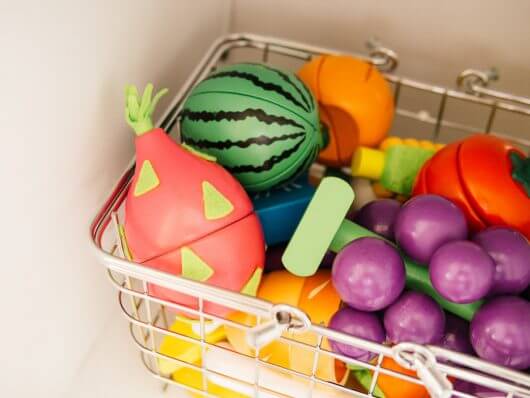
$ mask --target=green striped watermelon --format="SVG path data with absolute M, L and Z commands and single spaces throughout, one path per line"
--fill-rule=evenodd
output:
M 216 157 L 217 161 L 235 176 L 248 191 L 261 191 L 290 182 L 308 169 L 322 147 L 322 140 L 316 100 L 305 85 L 294 74 L 259 64 L 236 64 L 217 69 L 194 88 L 184 104 L 180 117 L 182 142 L 197 150 Z

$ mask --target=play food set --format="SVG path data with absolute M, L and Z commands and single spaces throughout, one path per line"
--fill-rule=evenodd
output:
M 286 184 L 305 172 L 313 162 L 324 145 L 318 117 L 318 107 L 312 94 L 295 74 L 260 64 L 237 64 L 219 68 L 195 86 L 184 104 L 181 114 L 181 136 L 184 143 L 196 149 L 212 156 L 241 182 L 248 191 L 261 191 Z
M 467 238 L 468 234 L 467 224 L 464 216 L 460 209 L 448 200 L 436 195 L 422 195 L 413 198 L 405 203 L 398 214 L 394 226 L 394 234 L 396 242 L 405 253 L 414 260 L 421 263 L 428 263 L 436 250 L 445 243 L 456 240 L 463 240 Z
M 264 193 L 256 193 L 252 198 L 254 209 L 261 223 L 265 239 L 266 245 L 275 245 L 288 242 L 300 220 L 316 189 L 308 183 L 308 175 L 304 175 L 288 186 L 280 187 Z
M 262 272 L 265 246 L 259 221 L 253 210 L 251 202 L 241 185 L 224 169 L 214 162 L 200 157 L 177 144 L 161 128 L 153 128 L 151 117 L 158 101 L 165 91 L 160 92 L 152 99 L 153 86 L 148 84 L 141 98 L 134 86 L 127 87 L 126 98 L 126 120 L 135 132 L 136 164 L 135 173 L 126 200 L 125 235 L 130 253 L 135 261 L 172 274 L 252 295 L 256 292 Z M 149 285 L 149 293 L 154 296 L 196 308 L 198 299 L 155 285 Z M 220 315 L 226 314 L 227 308 L 207 302 L 204 311 Z
M 343 302 L 358 310 L 365 311 L 377 311 L 386 307 L 397 299 L 405 287 L 405 267 L 398 251 L 389 243 L 380 239 L 368 237 L 358 239 L 350 243 L 340 251 L 334 261 L 332 271 L 332 279 L 334 286 Z
M 530 238 L 530 159 L 507 142 L 494 136 L 477 134 L 463 140 L 448 145 L 434 155 L 422 168 L 417 178 L 413 192 L 414 195 L 429 193 L 440 195 L 450 200 L 464 212 L 471 230 L 478 231 L 494 225 L 508 226 L 521 232 L 526 238 Z
M 369 63 L 349 56 L 331 55 L 323 55 L 312 59 L 299 70 L 298 75 L 307 85 L 318 101 L 321 122 L 327 127 L 329 143 L 320 154 L 319 161 L 327 166 L 340 167 L 350 164 L 353 152 L 358 145 L 369 146 L 377 146 L 385 137 L 390 128 L 394 113 L 394 104 L 392 92 L 384 77 L 375 66 Z
M 458 303 L 470 303 L 483 298 L 489 293 L 493 285 L 495 270 L 495 264 L 489 254 L 478 245 L 469 241 L 452 241 L 441 246 L 434 253 L 429 264 L 429 268 L 430 278 L 434 288 L 446 299 Z
M 152 97 L 152 85 L 140 96 L 132 86 L 127 89 L 126 119 L 136 133 L 136 167 L 127 195 L 121 244 L 135 262 L 172 274 L 277 304 L 299 308 L 312 323 L 377 344 L 396 345 L 407 343 L 438 346 L 516 369 L 530 368 L 529 302 L 519 296 L 530 284 L 530 247 L 528 240 L 529 160 L 500 138 L 476 136 L 442 147 L 432 142 L 386 137 L 394 113 L 393 96 L 383 76 L 370 64 L 345 56 L 313 57 L 299 72 L 299 76 L 261 64 L 240 64 L 218 67 L 192 88 L 179 113 L 182 146 L 171 139 L 162 129 L 155 128 L 150 118 L 163 91 Z M 159 373 L 191 388 L 221 397 L 254 397 L 254 382 L 275 393 L 323 397 L 342 396 L 334 390 L 281 372 L 282 367 L 305 375 L 385 398 L 429 397 L 425 387 L 381 372 L 372 386 L 373 371 L 345 363 L 347 358 L 417 378 L 416 372 L 402 367 L 391 358 L 327 337 L 321 338 L 315 330 L 282 329 L 274 340 L 256 349 L 246 334 L 274 319 L 243 312 L 151 283 L 147 284 L 149 296 L 183 306 L 182 310 L 171 309 L 169 333 L 156 344 L 160 355 L 156 362 Z M 318 155 L 320 162 L 332 168 L 352 164 L 352 175 L 363 176 L 368 189 L 372 178 L 393 194 L 401 194 L 399 200 L 367 198 L 365 206 L 352 208 L 355 197 L 348 177 L 331 168 L 325 173 L 341 175 L 320 180 L 317 189 L 308 182 L 307 170 Z M 500 178 L 506 204 L 499 201 L 500 191 L 492 189 Z M 251 371 L 257 362 L 262 362 L 258 381 Z M 492 180 L 477 172 L 484 162 L 482 173 L 497 170 Z M 506 210 L 514 195 L 516 199 L 511 215 Z M 207 319 L 199 321 L 197 311 L 186 311 L 184 307 L 204 313 Z M 209 372 L 202 374 L 199 367 L 207 365 Z
M 394 231 L 393 227 L 398 213 L 400 209 L 401 205 L 398 201 L 391 199 L 377 199 L 370 202 L 358 210 L 354 217 L 354 222 L 379 235 L 389 240 L 394 240 Z

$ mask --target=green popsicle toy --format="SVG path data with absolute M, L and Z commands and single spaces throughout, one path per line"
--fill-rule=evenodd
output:
M 323 179 L 287 247 L 282 258 L 284 266 L 292 273 L 299 276 L 309 276 L 315 273 L 325 254 L 329 250 L 337 253 L 348 244 L 357 239 L 365 237 L 384 238 L 344 218 L 354 199 L 354 193 L 350 186 L 339 178 L 328 177 Z M 468 304 L 458 304 L 446 300 L 438 294 L 431 284 L 427 267 L 419 264 L 402 254 L 406 270 L 408 288 L 427 294 L 440 304 L 444 309 L 469 321 L 484 302 L 478 301 Z

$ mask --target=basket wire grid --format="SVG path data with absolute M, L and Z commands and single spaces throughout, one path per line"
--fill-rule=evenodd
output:
M 530 376 L 473 357 L 436 347 L 405 343 L 390 347 L 336 332 L 321 325 L 312 324 L 305 314 L 296 308 L 284 305 L 275 305 L 269 302 L 165 273 L 128 260 L 119 235 L 119 221 L 123 216 L 123 204 L 134 169 L 134 159 L 91 224 L 90 237 L 98 261 L 106 267 L 110 281 L 118 291 L 119 304 L 130 325 L 131 335 L 141 354 L 142 361 L 153 376 L 163 381 L 165 387 L 175 385 L 197 396 L 216 397 L 209 390 L 208 381 L 234 389 L 250 397 L 374 397 L 379 376 L 383 374 L 427 387 L 433 397 L 471 397 L 475 396 L 455 389 L 451 390 L 446 378 L 475 384 L 501 392 L 504 397 L 530 397 Z M 507 138 L 526 152 L 530 150 L 530 125 L 525 135 L 512 135 L 497 130 L 496 118 L 501 112 L 515 118 L 515 123 L 520 127 L 518 117 L 530 122 L 529 99 L 485 88 L 488 77 L 476 71 L 465 71 L 459 78 L 459 83 L 470 93 L 434 86 L 392 74 L 397 65 L 397 56 L 390 50 L 376 45 L 368 57 L 354 54 L 377 65 L 393 87 L 396 107 L 396 122 L 400 119 L 422 125 L 423 138 L 442 142 L 446 133 L 463 135 L 478 131 Z M 294 69 L 318 54 L 345 52 L 250 34 L 233 34 L 217 39 L 172 101 L 159 125 L 178 140 L 178 115 L 183 103 L 192 87 L 220 64 L 242 60 L 286 65 Z M 293 349 L 304 351 L 311 362 L 301 369 L 286 368 L 270 362 L 256 348 L 250 356 L 238 353 L 224 345 L 207 341 L 207 329 L 213 323 L 241 330 L 251 339 L 268 342 L 272 339 Z M 374 372 L 367 393 L 354 390 L 336 382 L 319 377 L 318 366 L 325 357 Z M 224 356 L 228 363 L 240 362 L 245 365 L 244 372 L 227 371 L 204 360 L 199 364 L 172 357 L 160 352 L 160 342 L 167 336 L 196 345 L 204 359 L 213 353 Z M 446 111 L 449 102 L 455 100 L 486 111 L 482 124 L 471 124 L 456 117 L 449 118 Z M 148 295 L 148 284 L 158 285 L 197 298 L 198 307 L 190 308 Z M 346 357 L 323 348 L 323 343 L 330 339 L 374 353 L 377 360 L 368 363 Z M 207 313 L 202 309 L 207 301 L 254 316 L 258 321 L 258 326 L 243 324 Z M 434 113 L 409 109 L 400 102 L 405 90 L 434 97 L 438 103 Z M 160 371 L 159 360 L 168 361 L 178 367 L 193 370 L 202 375 L 200 386 L 187 384 Z M 176 312 L 197 319 L 198 332 L 194 338 L 169 329 Z M 419 378 L 385 368 L 382 364 L 384 357 L 390 357 L 403 367 L 415 370 Z M 296 393 L 282 391 L 281 383 L 274 380 L 294 381 Z M 296 338 L 302 333 L 311 334 L 310 345 Z

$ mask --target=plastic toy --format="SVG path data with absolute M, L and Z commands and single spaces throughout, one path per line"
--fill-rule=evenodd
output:
M 324 143 L 321 133 L 316 101 L 308 89 L 294 74 L 259 64 L 237 64 L 217 69 L 194 88 L 185 102 L 181 114 L 181 135 L 183 142 L 192 147 L 215 157 L 218 163 L 222 165 L 237 178 L 248 191 L 261 191 L 286 184 L 304 173 L 316 158 Z
M 451 315 L 453 314 L 446 313 L 445 315 L 446 319 L 444 336 L 438 345 L 443 348 L 462 353 L 471 355 L 475 353 L 470 343 L 469 330 L 469 323 L 461 318 Z
M 298 74 L 315 95 L 319 104 L 321 121 L 328 127 L 329 145 L 320 153 L 319 161 L 324 164 L 335 167 L 345 166 L 349 164 L 355 147 L 359 145 L 368 146 L 377 146 L 386 135 L 391 125 L 394 113 L 394 105 L 393 96 L 389 86 L 385 79 L 375 66 L 366 62 L 349 56 L 331 55 L 324 55 L 315 58 L 301 68 Z
M 385 332 L 381 321 L 377 315 L 363 311 L 359 311 L 349 307 L 343 307 L 330 319 L 329 328 L 357 337 L 376 342 L 382 344 L 385 339 Z M 376 354 L 365 350 L 331 340 L 330 343 L 333 351 L 355 359 L 367 362 L 374 358 Z
M 477 354 L 482 358 L 497 364 L 517 369 L 525 369 L 530 367 L 530 302 L 516 296 L 506 296 L 495 298 L 480 309 L 472 320 L 470 330 L 471 342 Z
M 305 312 L 310 318 L 312 323 L 327 325 L 333 315 L 340 307 L 340 299 L 331 282 L 331 274 L 329 270 L 321 270 L 313 276 L 308 278 L 303 278 L 293 275 L 286 271 L 276 271 L 265 275 L 258 291 L 257 297 L 275 303 L 281 303 L 296 306 Z M 280 341 L 274 341 L 260 349 L 259 355 L 261 359 L 269 363 L 295 370 L 308 375 L 312 372 L 314 353 L 303 346 L 289 345 Z M 321 379 L 338 383 L 344 384 L 347 377 L 347 370 L 343 363 L 329 356 L 320 354 L 316 374 Z M 255 351 L 247 344 L 244 331 L 239 328 L 225 326 L 227 337 L 230 343 L 242 354 L 253 356 Z M 287 331 L 284 336 L 311 346 L 317 346 L 317 336 L 313 333 L 309 332 L 297 334 L 293 332 Z M 229 316 L 232 321 L 251 327 L 256 325 L 256 320 L 253 316 L 243 313 L 234 313 Z M 322 344 L 323 349 L 330 350 L 329 342 L 325 339 Z
M 356 223 L 381 236 L 389 240 L 394 240 L 394 231 L 393 226 L 401 205 L 398 201 L 391 199 L 377 199 L 363 206 L 356 214 L 354 220 Z
M 430 398 L 428 391 L 422 385 L 404 380 L 385 373 L 378 373 L 377 384 L 374 391 L 374 396 L 378 398 Z M 417 375 L 415 371 L 409 370 L 402 367 L 391 358 L 385 357 L 381 364 L 382 368 L 409 376 L 417 379 Z M 371 388 L 373 372 L 365 369 L 352 372 L 367 391 Z
M 377 238 L 366 237 L 358 239 L 350 243 L 339 252 L 333 264 L 332 273 L 333 284 L 342 300 L 353 308 L 363 311 L 377 311 L 386 307 L 397 299 L 405 287 L 405 270 L 403 262 L 397 249 L 385 241 Z
M 291 237 L 315 191 L 315 188 L 309 184 L 307 175 L 304 175 L 288 187 L 279 188 L 263 193 L 257 193 L 252 199 L 255 211 L 259 218 L 264 232 L 265 240 L 267 245 L 274 245 L 287 242 Z
M 502 139 L 490 135 L 478 134 L 448 145 L 433 156 L 423 167 L 416 181 L 413 194 L 433 193 L 446 197 L 462 209 L 473 231 L 479 231 L 489 226 L 496 225 L 508 226 L 518 230 L 530 239 L 530 159 Z
M 411 194 L 416 176 L 423 165 L 434 155 L 435 151 L 431 149 L 426 149 L 422 147 L 415 147 L 404 145 L 391 145 L 384 151 L 367 147 L 358 147 L 355 151 L 352 158 L 351 169 L 353 177 L 361 177 L 380 181 L 381 185 L 387 190 L 407 196 Z
M 493 295 L 508 294 L 521 294 L 530 284 L 530 245 L 525 237 L 518 232 L 512 229 L 504 227 L 490 227 L 478 233 L 473 237 L 473 241 L 481 246 L 491 256 L 495 263 L 495 272 L 493 285 L 489 293 Z
M 469 241 L 453 241 L 443 245 L 435 251 L 429 264 L 429 271 L 431 283 L 438 293 L 448 300 L 457 303 L 470 303 L 483 298 L 488 294 L 493 284 L 495 271 L 495 265 L 491 257 L 478 245 Z
M 157 102 L 166 91 L 161 91 L 152 99 L 153 85 L 148 85 L 141 99 L 134 86 L 127 87 L 126 119 L 136 133 L 136 169 L 127 197 L 126 205 L 125 234 L 132 257 L 135 261 L 166 272 L 251 295 L 255 294 L 261 277 L 264 260 L 264 243 L 260 223 L 253 211 L 251 202 L 241 185 L 225 170 L 215 163 L 197 156 L 176 143 L 160 128 L 153 128 L 151 116 Z M 149 291 L 151 295 L 181 304 L 197 308 L 197 299 L 156 285 L 149 285 Z M 222 316 L 227 313 L 229 309 L 206 302 L 204 311 Z
M 330 177 L 322 180 L 284 253 L 282 260 L 285 267 L 295 275 L 307 276 L 315 273 L 328 249 L 336 253 L 343 249 L 348 243 L 363 237 L 374 237 L 383 238 L 372 232 L 350 221 L 345 218 L 354 196 L 351 186 L 339 179 Z M 403 254 L 403 261 L 405 266 L 407 280 L 406 284 L 408 288 L 420 291 L 432 297 L 445 309 L 469 321 L 483 302 L 479 301 L 469 304 L 458 304 L 447 301 L 437 293 L 430 283 L 427 267 L 416 263 Z
M 398 300 L 387 308 L 384 315 L 384 326 L 387 334 L 387 338 L 391 343 L 410 342 L 421 344 L 435 344 L 440 342 L 444 334 L 445 326 L 445 315 L 443 311 L 440 307 L 433 299 L 426 295 L 418 292 L 408 291 L 403 294 Z
M 441 196 L 433 195 L 421 195 L 411 199 L 404 204 L 397 216 L 394 226 L 395 239 L 400 248 L 409 256 L 416 261 L 428 264 L 434 252 L 443 244 L 452 241 L 466 239 L 468 234 L 467 223 L 463 214 L 457 206 Z
M 433 151 L 437 151 L 443 148 L 446 145 L 441 143 L 436 143 L 432 141 L 426 140 L 420 140 L 412 138 L 403 138 L 395 136 L 389 136 L 382 141 L 379 146 L 379 150 L 385 151 L 393 146 L 404 146 L 421 148 Z

